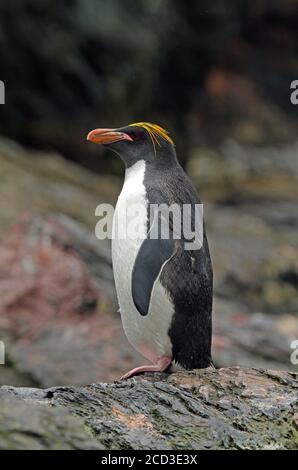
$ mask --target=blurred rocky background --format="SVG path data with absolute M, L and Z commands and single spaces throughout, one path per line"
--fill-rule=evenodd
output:
M 86 132 L 95 127 L 117 127 L 133 121 L 146 120 L 159 123 L 172 132 L 181 162 L 199 189 L 203 201 L 215 273 L 214 327 L 213 357 L 217 366 L 237 365 L 298 370 L 291 362 L 291 343 L 298 338 L 298 139 L 298 107 L 290 102 L 291 82 L 298 78 L 298 13 L 296 0 L 233 1 L 125 0 L 62 0 L 58 3 L 47 0 L 12 0 L 0 3 L 0 78 L 6 85 L 6 104 L 0 106 L 0 339 L 6 343 L 6 365 L 0 365 L 0 384 L 44 386 L 111 381 L 142 360 L 129 345 L 122 331 L 114 290 L 109 242 L 95 239 L 95 207 L 102 202 L 115 203 L 121 187 L 122 165 L 116 157 L 85 141 Z

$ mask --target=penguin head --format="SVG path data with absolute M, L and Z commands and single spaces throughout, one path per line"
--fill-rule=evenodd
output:
M 146 163 L 154 165 L 163 165 L 172 162 L 177 162 L 174 144 L 167 131 L 158 125 L 144 122 L 140 122 L 116 129 L 110 129 L 100 128 L 92 130 L 87 136 L 87 140 L 97 144 L 102 144 L 109 148 L 120 156 L 128 168 L 139 160 L 145 160 Z

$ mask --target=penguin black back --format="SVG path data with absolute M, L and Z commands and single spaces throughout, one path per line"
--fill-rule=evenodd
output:
M 206 368 L 212 364 L 211 351 L 213 283 L 213 272 L 205 226 L 203 228 L 203 242 L 200 249 L 190 250 L 185 250 L 185 239 L 174 240 L 175 248 L 175 255 L 170 258 L 163 268 L 160 279 L 173 300 L 175 312 L 172 321 L 169 333 L 173 347 L 173 360 L 179 365 L 186 369 Z M 177 203 L 181 208 L 186 204 L 194 208 L 194 204 L 202 204 L 196 191 L 188 177 L 178 163 L 164 169 L 164 163 L 159 160 L 156 164 L 147 168 L 144 180 L 149 204 L 166 204 L 170 206 Z M 192 230 L 196 229 L 192 223 Z

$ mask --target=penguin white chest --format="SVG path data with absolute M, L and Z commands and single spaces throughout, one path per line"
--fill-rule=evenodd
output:
M 116 205 L 113 223 L 112 258 L 116 289 L 124 331 L 128 339 L 135 349 L 148 359 L 154 362 L 163 355 L 172 356 L 172 346 L 168 333 L 174 311 L 173 305 L 158 277 L 155 282 L 152 290 L 149 309 L 147 315 L 142 316 L 135 306 L 132 295 L 132 274 L 136 258 L 142 244 L 147 236 L 147 212 L 148 204 L 144 182 L 145 170 L 145 160 L 141 160 L 126 170 L 124 184 Z

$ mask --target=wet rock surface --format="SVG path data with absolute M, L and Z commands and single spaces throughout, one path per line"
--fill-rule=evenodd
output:
M 0 434 L 0 450 L 44 450 L 48 449 L 55 450 L 97 450 L 102 448 L 84 428 L 83 421 L 72 416 L 63 408 L 55 409 L 38 404 L 35 404 L 8 398 L 1 399 L 0 421 L 1 425 Z
M 83 387 L 58 387 L 45 390 L 8 387 L 0 387 L 0 415 L 1 421 L 0 448 L 55 448 L 57 438 L 60 448 L 147 449 L 298 449 L 298 436 L 295 422 L 298 410 L 298 374 L 279 371 L 235 368 L 217 369 L 171 374 L 157 374 L 140 376 L 121 383 L 109 384 L 98 383 Z M 44 422 L 51 423 L 45 430 Z M 12 424 L 17 415 L 18 424 Z M 35 431 L 27 436 L 29 430 Z

